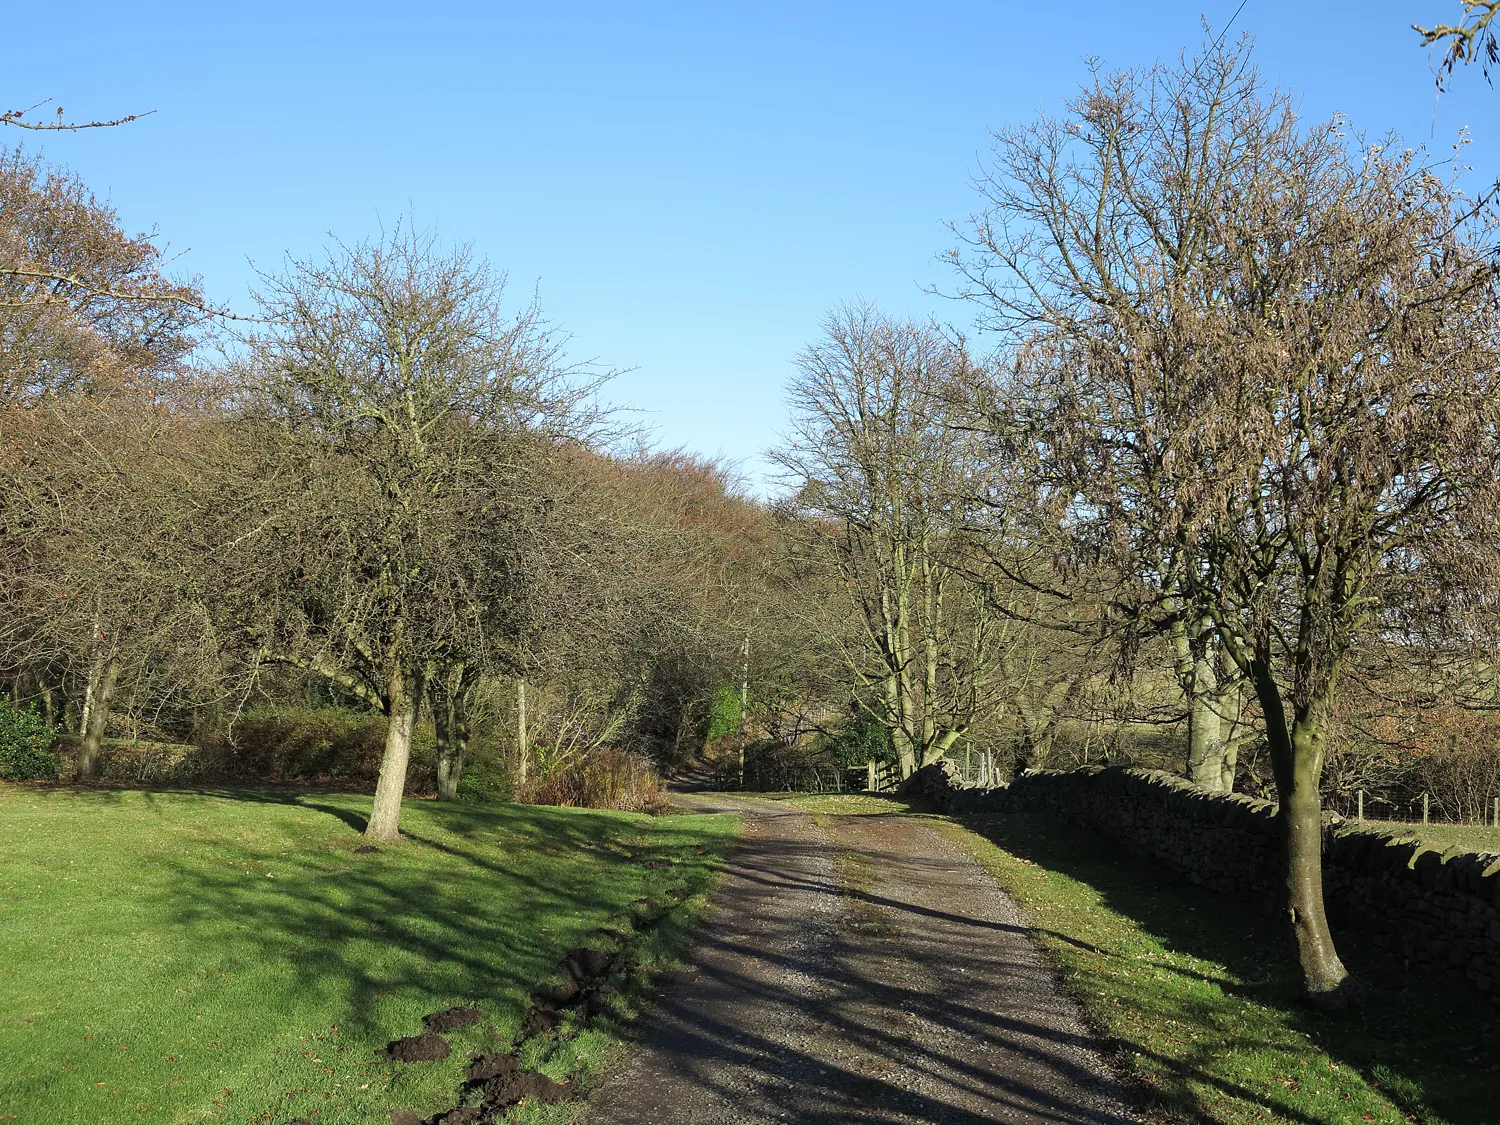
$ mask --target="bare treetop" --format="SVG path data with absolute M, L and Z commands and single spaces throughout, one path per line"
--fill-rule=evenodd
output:
M 1446 45 L 1437 69 L 1437 83 L 1440 91 L 1458 63 L 1469 65 L 1478 60 L 1485 78 L 1489 80 L 1492 68 L 1500 62 L 1500 47 L 1492 24 L 1500 10 L 1500 0 L 1461 0 L 1463 17 L 1458 24 L 1439 23 L 1429 29 L 1413 24 L 1413 29 L 1421 35 L 1423 46 Z
M 26 120 L 27 116 L 50 104 L 51 99 L 45 99 L 26 108 L 0 112 L 0 124 L 38 132 L 59 131 L 76 131 L 88 129 L 113 127 L 129 123 L 152 114 L 154 110 L 139 114 L 133 114 L 110 120 L 74 121 L 67 120 L 64 107 L 56 107 L 54 119 Z

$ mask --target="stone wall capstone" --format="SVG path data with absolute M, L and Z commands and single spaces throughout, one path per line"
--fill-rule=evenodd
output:
M 1034 811 L 1088 827 L 1187 881 L 1276 912 L 1284 900 L 1281 842 L 1275 804 L 1246 796 L 1210 793 L 1179 777 L 1159 771 L 1114 767 L 1027 773 L 1004 788 L 963 788 L 942 763 L 921 769 L 909 779 L 904 792 L 954 816 Z M 1418 967 L 1462 981 L 1500 1001 L 1500 855 L 1436 849 L 1394 835 L 1330 818 L 1323 827 L 1324 892 L 1331 925 L 1337 930 L 1354 931 Z

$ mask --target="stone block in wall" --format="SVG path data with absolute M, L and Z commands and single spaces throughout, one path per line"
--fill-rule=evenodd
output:
M 1412 868 L 1422 887 L 1429 890 L 1437 887 L 1440 878 L 1444 857 L 1443 853 L 1435 849 L 1426 848 L 1419 851 L 1412 860 Z

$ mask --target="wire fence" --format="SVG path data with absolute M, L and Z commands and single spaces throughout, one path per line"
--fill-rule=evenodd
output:
M 899 771 L 894 764 L 874 762 L 856 766 L 793 764 L 747 760 L 742 772 L 737 760 L 728 758 L 719 762 L 714 771 L 713 788 L 724 791 L 834 793 L 841 792 L 892 792 L 900 785 Z
M 1346 820 L 1357 822 L 1462 826 L 1500 828 L 1500 795 L 1493 796 L 1482 808 L 1481 814 L 1464 819 L 1456 819 L 1443 816 L 1431 793 L 1424 793 L 1404 798 L 1394 798 L 1361 790 L 1350 793 L 1331 795 L 1324 800 L 1324 808 L 1341 816 Z

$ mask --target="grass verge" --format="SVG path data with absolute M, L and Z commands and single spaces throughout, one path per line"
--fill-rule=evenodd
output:
M 636 899 L 677 890 L 691 897 L 631 949 L 646 965 L 663 963 L 679 949 L 739 825 L 733 817 L 641 815 L 509 805 L 461 806 L 409 801 L 402 816 L 407 838 L 375 854 L 356 854 L 368 798 L 283 791 L 128 791 L 0 787 L 0 1120 L 95 1123 L 282 1122 L 302 1115 L 322 1125 L 384 1124 L 395 1105 L 427 1114 L 453 1105 L 468 1049 L 508 1049 L 514 1044 L 530 990 L 569 948 L 585 944 Z M 621 1025 L 642 997 L 626 994 L 611 1019 L 531 1048 L 533 1061 L 557 1079 L 588 1080 L 619 1053 Z M 395 1037 L 420 1032 L 423 1014 L 461 1003 L 477 1003 L 487 1020 L 450 1036 L 453 1053 L 446 1061 L 405 1066 L 376 1062 L 373 1051 Z
M 1014 815 L 932 822 L 972 853 L 1028 912 L 1041 944 L 1097 1025 L 1117 1043 L 1125 1063 L 1152 1092 L 1163 1116 L 1176 1121 L 1338 1123 L 1486 1125 L 1500 1121 L 1500 1011 L 1483 997 L 1409 973 L 1378 950 L 1344 941 L 1340 947 L 1351 970 L 1367 984 L 1362 1005 L 1340 1014 L 1315 1011 L 1302 1000 L 1298 966 L 1289 939 L 1275 919 L 1189 885 L 1045 817 Z
M 901 799 L 891 795 L 862 792 L 838 793 L 787 793 L 747 793 L 743 795 L 759 799 L 783 802 L 815 814 L 834 815 L 886 815 L 910 812 L 912 807 Z

